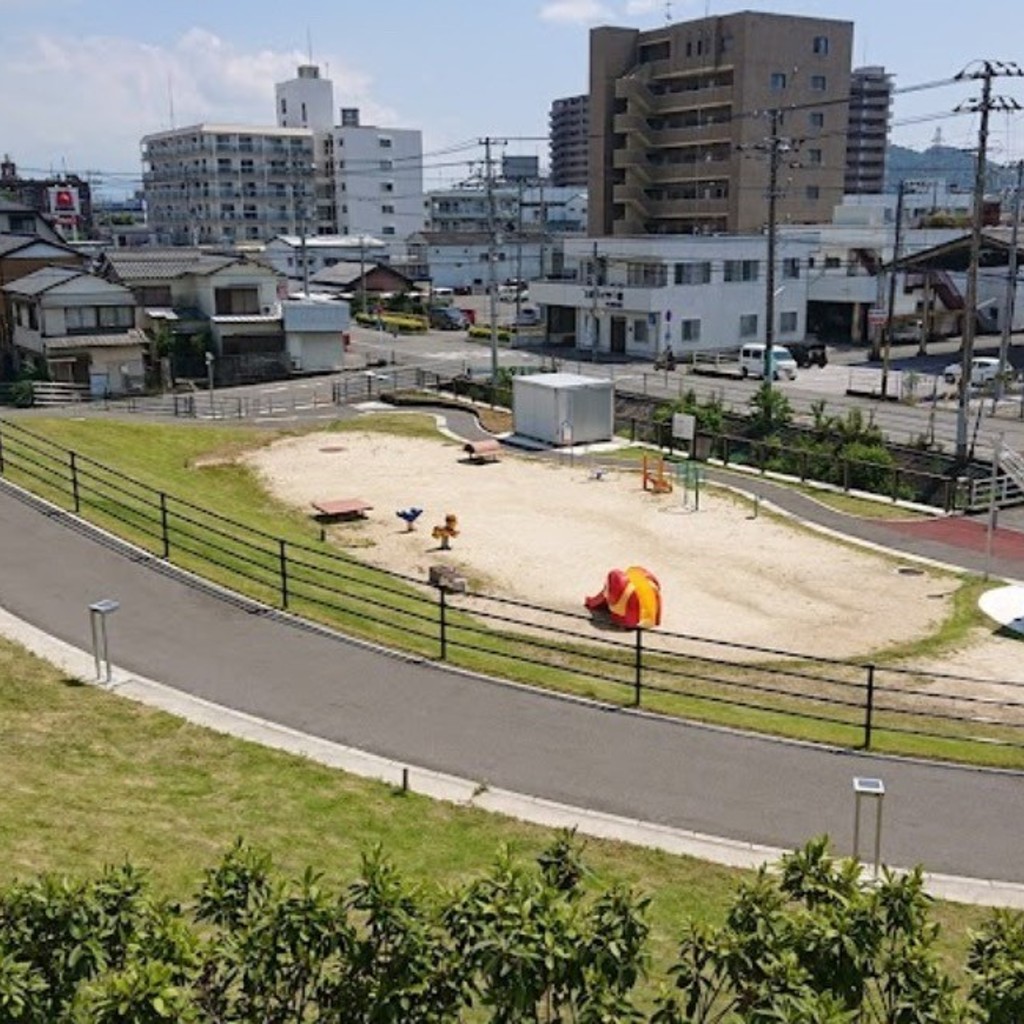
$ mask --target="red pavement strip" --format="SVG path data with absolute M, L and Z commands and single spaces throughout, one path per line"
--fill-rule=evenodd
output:
M 978 552 L 985 552 L 987 543 L 987 523 L 960 517 L 916 521 L 897 521 L 886 523 L 887 527 L 899 533 Z M 993 532 L 991 552 L 993 559 L 1006 559 L 1024 562 L 1024 533 L 1014 530 L 998 528 Z

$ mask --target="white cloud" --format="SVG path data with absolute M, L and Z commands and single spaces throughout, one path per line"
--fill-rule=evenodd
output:
M 613 18 L 613 11 L 599 0 L 552 0 L 543 5 L 540 11 L 541 20 L 571 24 L 583 24 L 596 22 Z
M 139 171 L 139 141 L 144 135 L 171 127 L 180 126 L 205 121 L 268 125 L 274 124 L 274 83 L 291 78 L 308 58 L 296 51 L 244 51 L 203 28 L 192 28 L 167 48 L 123 38 L 99 36 L 76 38 L 39 34 L 13 52 L 0 50 L 0 94 L 18 99 L 5 106 L 5 146 L 22 169 L 114 170 Z M 395 112 L 376 104 L 370 95 L 371 79 L 367 74 L 346 68 L 340 60 L 329 65 L 321 61 L 321 71 L 335 83 L 335 110 L 341 106 L 359 106 L 364 123 L 395 123 Z
M 648 14 L 657 10 L 663 12 L 666 10 L 666 5 L 665 0 L 628 0 L 625 9 L 628 16 L 636 16 Z

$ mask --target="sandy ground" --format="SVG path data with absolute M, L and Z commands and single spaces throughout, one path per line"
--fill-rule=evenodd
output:
M 754 517 L 750 503 L 704 488 L 698 512 L 679 486 L 663 496 L 644 491 L 638 473 L 617 472 L 595 480 L 588 457 L 549 459 L 503 452 L 498 463 L 468 464 L 460 444 L 369 433 L 311 434 L 284 440 L 246 456 L 272 494 L 305 510 L 317 499 L 361 497 L 374 506 L 366 520 L 330 527 L 331 540 L 367 562 L 426 580 L 429 566 L 445 562 L 463 572 L 474 590 L 582 613 L 584 598 L 601 590 L 607 570 L 641 564 L 660 578 L 663 600 L 662 630 L 830 657 L 859 657 L 884 646 L 926 635 L 946 611 L 955 581 L 929 572 L 900 572 L 900 563 L 817 535 L 764 514 Z M 1021 679 L 1021 644 L 980 634 L 978 643 L 935 664 L 933 668 L 996 680 Z M 450 551 L 441 551 L 430 531 L 450 513 L 457 515 L 459 531 Z M 409 533 L 395 511 L 413 506 L 425 509 L 414 531 Z

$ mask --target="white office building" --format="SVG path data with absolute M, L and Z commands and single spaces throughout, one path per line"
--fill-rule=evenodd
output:
M 579 350 L 653 359 L 670 348 L 676 356 L 685 359 L 690 352 L 735 349 L 748 342 L 766 340 L 766 239 L 758 235 L 735 236 L 619 237 L 565 239 L 563 254 L 564 264 L 559 276 L 530 282 L 530 302 L 545 309 L 548 335 L 554 341 L 573 342 Z M 809 256 L 818 240 L 779 239 L 776 255 L 775 322 L 774 341 L 780 345 L 805 338 Z

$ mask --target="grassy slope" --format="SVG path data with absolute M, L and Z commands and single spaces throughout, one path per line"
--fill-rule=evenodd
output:
M 541 828 L 395 791 L 294 757 L 220 735 L 62 677 L 58 671 L 12 644 L 0 642 L 0 775 L 5 781 L 0 828 L 0 882 L 45 871 L 79 875 L 127 859 L 150 868 L 156 887 L 171 896 L 186 900 L 196 889 L 203 868 L 211 865 L 238 835 L 271 852 L 281 869 L 294 874 L 311 864 L 337 884 L 351 879 L 363 849 L 379 841 L 403 871 L 426 884 L 447 885 L 487 866 L 503 842 L 528 858 L 550 841 L 551 833 Z M 668 854 L 595 840 L 587 843 L 586 859 L 601 886 L 621 879 L 651 894 L 652 950 L 655 977 L 663 974 L 685 920 L 719 921 L 743 873 Z M 978 924 L 985 914 L 979 909 L 940 903 L 936 916 L 943 926 L 945 956 L 951 965 L 962 961 L 967 928 Z

